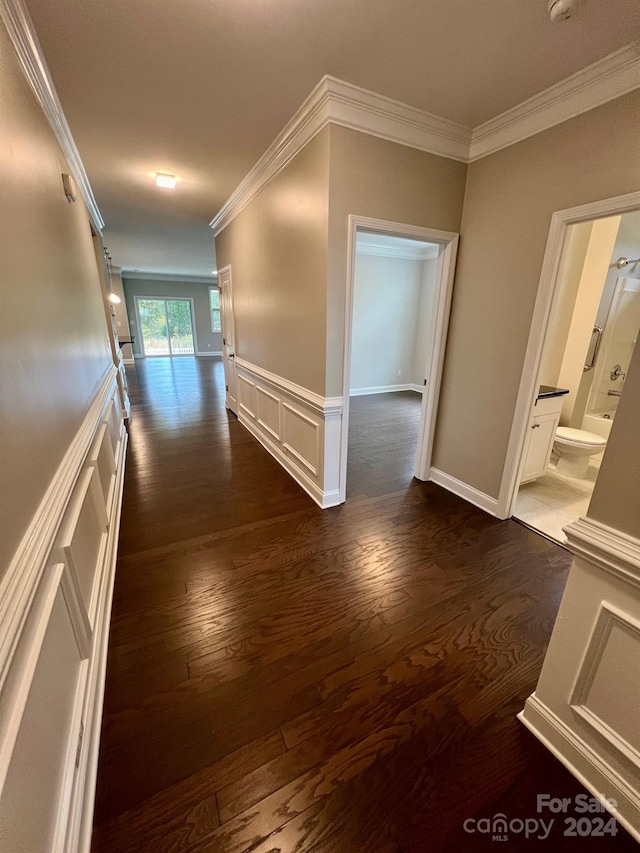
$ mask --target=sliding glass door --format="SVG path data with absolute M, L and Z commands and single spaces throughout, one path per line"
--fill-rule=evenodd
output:
M 190 299 L 166 298 L 148 298 L 136 297 L 137 312 L 142 339 L 143 354 L 148 357 L 160 356 L 193 355 L 195 351 L 193 327 L 192 304 Z

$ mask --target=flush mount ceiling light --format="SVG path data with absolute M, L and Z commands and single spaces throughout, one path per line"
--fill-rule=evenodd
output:
M 547 8 L 552 22 L 556 22 L 569 19 L 574 11 L 577 4 L 577 0 L 548 0 Z
M 157 172 L 155 180 L 157 187 L 174 189 L 176 185 L 176 176 L 169 173 Z

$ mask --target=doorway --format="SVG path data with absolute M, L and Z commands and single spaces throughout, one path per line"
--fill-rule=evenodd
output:
M 193 323 L 193 306 L 191 298 L 156 298 L 135 296 L 135 301 L 138 324 L 141 333 L 143 354 L 146 357 L 195 355 L 195 339 Z
M 349 459 L 359 458 L 358 471 L 372 469 L 366 484 L 353 481 L 349 488 L 351 494 L 374 492 L 378 485 L 384 490 L 390 482 L 409 483 L 412 477 L 429 480 L 435 421 L 449 314 L 458 234 L 362 217 L 349 216 L 349 263 L 343 372 L 343 410 L 340 479 L 340 501 L 346 500 Z
M 235 346 L 235 327 L 232 286 L 231 267 L 227 266 L 218 271 L 218 276 L 220 295 L 220 315 L 222 330 L 222 356 L 225 379 L 225 404 L 227 409 L 238 415 L 237 393 L 236 389 Z
M 567 541 L 562 528 L 586 514 L 622 393 L 627 369 L 640 327 L 640 193 L 554 214 L 536 311 L 540 325 L 539 340 L 535 342 L 535 316 L 528 351 L 531 367 L 529 400 L 521 401 L 523 419 L 517 465 L 504 473 L 512 477 L 512 492 L 505 495 L 508 514 L 562 545 Z M 533 367 L 532 348 L 537 343 L 538 347 Z M 545 317 L 540 311 L 543 298 L 546 302 Z

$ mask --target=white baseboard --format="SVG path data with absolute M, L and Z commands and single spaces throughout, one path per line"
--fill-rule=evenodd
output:
M 292 477 L 309 495 L 319 507 L 323 509 L 338 505 L 340 503 L 338 490 L 324 493 L 302 470 L 291 457 L 285 454 L 280 447 L 273 442 L 262 432 L 258 430 L 253 422 L 241 412 L 238 417 L 239 421 L 285 469 Z
M 127 365 L 131 365 L 135 364 L 135 358 L 124 358 L 123 360 L 123 364 Z
M 205 357 L 214 356 L 221 357 L 223 352 L 219 351 L 207 351 L 201 352 L 200 351 L 196 352 L 196 357 Z
M 604 800 L 614 799 L 618 805 L 617 809 L 609 809 L 613 815 L 635 840 L 640 842 L 640 799 L 637 792 L 582 739 L 565 724 L 554 712 L 541 702 L 535 693 L 530 696 L 518 718 L 593 795 Z
M 497 517 L 498 500 L 478 490 L 448 474 L 436 468 L 430 468 L 429 480 L 437 484 L 490 514 Z
M 382 386 L 376 386 L 352 389 L 351 389 L 348 396 L 360 396 L 403 391 L 413 391 L 422 395 L 423 390 L 423 386 L 411 383 L 406 383 L 404 384 Z

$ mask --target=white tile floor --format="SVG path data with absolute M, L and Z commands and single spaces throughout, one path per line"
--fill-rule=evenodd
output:
M 600 466 L 600 460 L 591 458 L 588 479 L 576 479 L 557 473 L 553 461 L 544 476 L 535 481 L 522 485 L 519 490 L 513 516 L 560 543 L 566 543 L 566 538 L 562 528 L 569 523 L 586 514 Z

